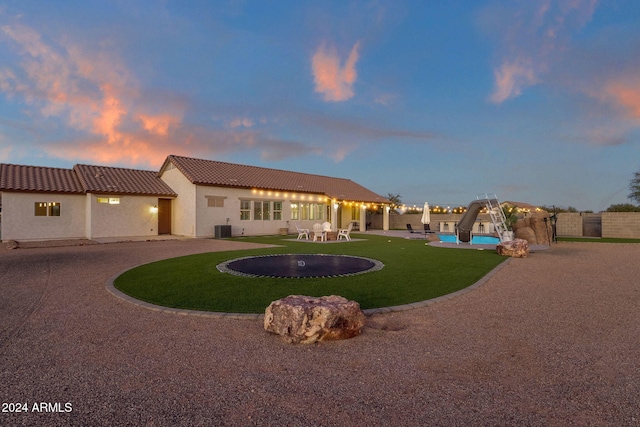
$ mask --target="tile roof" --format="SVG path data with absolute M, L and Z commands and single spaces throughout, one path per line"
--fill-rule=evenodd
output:
M 76 174 L 73 170 L 69 169 L 9 164 L 0 164 L 0 191 L 50 192 L 59 193 L 84 193 L 84 190 Z
M 77 174 L 84 189 L 88 193 L 132 194 L 139 195 L 176 196 L 178 195 L 158 176 L 157 172 L 142 170 L 78 164 L 74 166 L 74 170 Z
M 77 165 L 72 169 L 57 168 L 8 164 L 0 164 L 0 190 L 11 191 L 60 193 L 75 193 L 79 194 L 90 193 L 125 194 L 168 196 L 176 197 L 176 193 L 153 171 L 136 170 L 110 167 L 85 165 Z
M 229 163 L 171 155 L 166 160 L 159 174 L 161 175 L 171 163 L 183 173 L 191 183 L 198 185 L 266 189 L 264 190 L 299 192 L 322 194 L 334 199 L 358 202 L 381 203 L 391 203 L 387 199 L 348 179 L 330 177 L 318 175 Z

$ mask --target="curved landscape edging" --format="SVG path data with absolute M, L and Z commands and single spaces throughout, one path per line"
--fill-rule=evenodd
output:
M 214 312 L 167 307 L 154 304 L 137 299 L 115 288 L 114 283 L 119 276 L 130 269 L 140 267 L 135 266 L 122 271 L 108 279 L 105 284 L 106 290 L 116 297 L 122 300 L 147 309 L 173 314 L 213 318 L 222 318 L 244 320 L 259 320 L 264 317 L 264 313 L 236 313 Z M 454 292 L 427 300 L 395 306 L 369 309 L 362 310 L 366 316 L 385 313 L 398 312 L 425 307 L 448 300 L 474 290 L 485 284 L 489 279 L 513 259 L 509 258 L 501 263 L 472 285 Z

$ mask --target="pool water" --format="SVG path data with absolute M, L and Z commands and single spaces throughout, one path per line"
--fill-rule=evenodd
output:
M 474 235 L 472 238 L 472 244 L 487 244 L 496 245 L 500 242 L 499 238 L 490 236 L 484 236 Z M 442 242 L 452 243 L 456 243 L 456 235 L 438 235 L 438 236 Z

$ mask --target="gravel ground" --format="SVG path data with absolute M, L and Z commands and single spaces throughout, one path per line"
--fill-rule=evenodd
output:
M 157 426 L 391 426 L 640 426 L 640 285 L 639 274 L 640 244 L 561 243 L 523 259 L 513 259 L 478 289 L 425 308 L 370 317 L 362 335 L 350 340 L 309 345 L 290 345 L 263 331 L 261 321 L 206 318 L 156 312 L 122 301 L 105 291 L 105 282 L 116 273 L 144 262 L 191 253 L 252 247 L 251 243 L 193 240 L 103 244 L 86 246 L 0 250 L 0 396 L 4 411 L 10 409 L 9 403 L 27 403 L 28 413 L 0 413 L 0 425 Z

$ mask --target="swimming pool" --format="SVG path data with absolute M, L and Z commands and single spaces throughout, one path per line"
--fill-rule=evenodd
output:
M 496 245 L 500 242 L 499 238 L 490 236 L 484 236 L 474 235 L 472 238 L 472 244 L 487 244 Z M 456 235 L 442 235 L 438 234 L 438 236 L 442 242 L 452 243 L 456 243 Z

